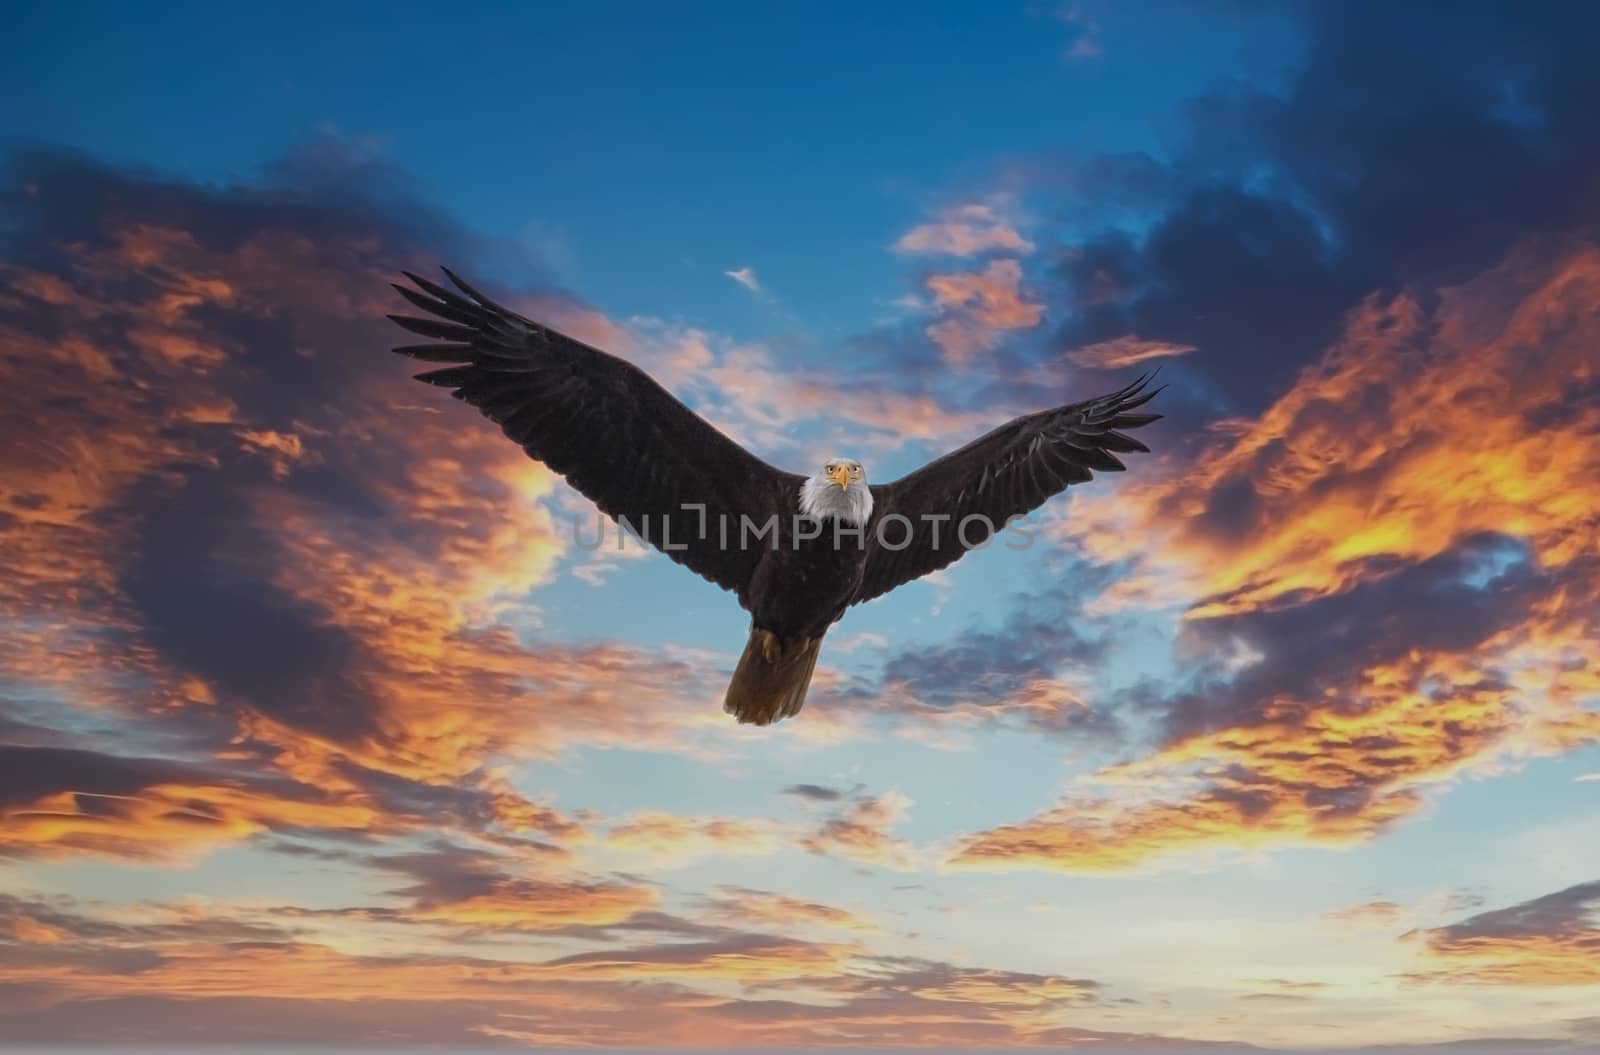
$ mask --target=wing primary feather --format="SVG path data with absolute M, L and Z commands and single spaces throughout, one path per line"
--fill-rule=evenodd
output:
M 477 368 L 470 365 L 435 370 L 414 375 L 416 380 L 442 387 L 457 388 L 479 376 Z
M 409 271 L 401 271 L 404 275 L 425 292 L 435 297 L 441 301 L 463 310 L 478 312 L 483 311 L 480 306 L 452 291 L 424 277 Z
M 1134 452 L 1149 453 L 1148 447 L 1140 441 L 1115 431 L 1107 431 L 1099 438 L 1099 442 L 1102 447 L 1108 450 L 1126 453 Z
M 445 302 L 436 300 L 416 291 L 397 283 L 391 283 L 392 287 L 415 306 L 446 319 L 469 326 L 477 326 L 480 320 L 481 313 L 455 307 Z
M 1101 403 L 1111 403 L 1137 393 L 1153 376 L 1153 372 L 1146 372 L 1141 374 L 1131 382 L 1120 389 L 1099 398 L 1094 402 Z
M 1133 413 L 1165 389 L 1152 383 L 1162 370 L 1145 371 L 1116 391 L 1020 417 L 902 479 L 873 490 L 883 498 L 881 509 L 901 512 L 943 504 L 959 506 L 959 512 L 982 511 L 996 523 L 1009 522 L 1009 516 L 1031 511 L 1069 486 L 1091 481 L 1098 472 L 1120 472 L 1128 468 L 1117 453 L 1149 453 L 1145 442 L 1123 432 L 1161 419 L 1162 415 Z M 936 550 L 922 537 L 914 545 L 894 550 L 879 546 L 869 558 L 862 587 L 852 604 L 873 599 L 907 582 L 950 564 L 960 552 Z
M 1135 399 L 1131 399 L 1120 403 L 1115 409 L 1118 411 L 1134 409 L 1147 403 L 1167 387 L 1162 386 L 1155 389 L 1142 393 Z
M 392 348 L 393 353 L 408 356 L 422 361 L 452 363 L 463 363 L 471 361 L 474 353 L 469 346 L 458 344 L 420 344 Z
M 1077 462 L 1072 462 L 1066 475 L 1067 485 L 1090 482 L 1093 478 L 1093 474 L 1088 467 Z
M 1093 469 L 1104 471 L 1124 471 L 1126 466 L 1110 452 L 1100 448 L 1095 448 L 1081 451 L 1080 460 Z
M 520 319 L 516 314 L 505 308 L 478 291 L 448 268 L 441 266 L 441 270 L 459 289 L 483 307 L 510 317 Z
M 470 343 L 476 336 L 476 330 L 455 324 L 435 320 L 390 314 L 388 318 L 405 329 L 423 336 L 449 340 L 457 340 Z
M 538 364 L 528 357 L 499 356 L 487 354 L 480 357 L 477 361 L 478 368 L 490 374 L 523 374 L 535 372 L 539 368 Z

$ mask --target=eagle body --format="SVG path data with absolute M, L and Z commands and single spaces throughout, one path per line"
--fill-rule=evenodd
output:
M 723 706 L 741 722 L 764 725 L 799 713 L 826 633 L 850 608 L 949 565 L 1018 516 L 1024 516 L 1067 487 L 1125 467 L 1116 454 L 1148 449 L 1123 431 L 1157 421 L 1160 415 L 1132 413 L 1160 390 L 1146 390 L 1147 377 L 1097 398 L 1023 415 L 891 484 L 868 484 L 859 461 L 833 458 L 811 475 L 778 470 L 725 436 L 634 365 L 508 310 L 446 270 L 454 290 L 406 272 L 414 287 L 394 287 L 428 317 L 390 315 L 394 322 L 429 341 L 395 348 L 395 352 L 442 366 L 416 376 L 475 406 L 530 456 L 541 461 L 618 522 L 646 528 L 642 537 L 672 559 L 734 595 L 751 616 L 750 634 L 730 682 Z
M 763 725 L 797 714 L 803 704 L 824 635 L 858 596 L 864 577 L 867 556 L 865 545 L 835 528 L 844 527 L 831 518 L 816 519 L 800 514 L 757 564 L 747 588 L 740 592 L 740 602 L 751 614 L 751 631 L 724 698 L 724 709 L 742 722 Z
M 772 632 L 784 641 L 820 638 L 832 624 L 840 619 L 861 589 L 867 554 L 864 540 L 859 544 L 848 531 L 836 531 L 836 522 L 830 519 L 817 523 L 801 516 L 800 523 L 820 532 L 812 538 L 809 530 L 789 530 L 770 551 L 763 553 L 746 588 L 739 593 L 740 604 L 750 612 L 754 627 Z

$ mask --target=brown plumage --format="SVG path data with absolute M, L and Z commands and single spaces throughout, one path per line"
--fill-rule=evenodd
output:
M 1160 415 L 1131 413 L 1160 391 L 1146 389 L 1147 377 L 1105 396 L 1022 416 L 893 483 L 868 485 L 854 460 L 831 462 L 813 477 L 778 470 L 716 430 L 637 367 L 503 308 L 447 270 L 455 291 L 406 272 L 416 288 L 394 287 L 431 317 L 390 316 L 397 324 L 430 340 L 394 349 L 412 358 L 447 365 L 416 376 L 477 407 L 530 455 L 563 477 L 608 515 L 651 527 L 645 538 L 669 557 L 736 596 L 753 618 L 750 637 L 735 670 L 723 706 L 740 721 L 763 725 L 797 714 L 804 702 L 824 635 L 848 608 L 948 565 L 1017 516 L 1025 515 L 1070 485 L 1087 482 L 1096 471 L 1122 471 L 1118 453 L 1147 451 L 1145 445 L 1120 431 L 1157 421 Z M 774 533 L 752 545 L 738 535 L 741 523 L 766 524 L 776 517 Z M 860 535 L 837 536 L 825 528 L 850 524 L 861 509 Z M 802 486 L 808 493 L 839 504 L 802 508 Z M 952 542 L 952 527 L 972 519 L 961 545 Z M 885 525 L 890 516 L 909 521 L 904 532 Z
M 725 697 L 724 709 L 743 723 L 766 725 L 797 714 L 803 705 L 820 650 L 821 638 L 805 638 L 785 643 L 772 632 L 752 626 L 749 639 L 735 669 Z

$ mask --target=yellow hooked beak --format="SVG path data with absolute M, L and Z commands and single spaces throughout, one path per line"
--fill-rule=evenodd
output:
M 851 473 L 849 467 L 844 465 L 838 465 L 829 474 L 831 480 L 842 488 L 847 488 Z

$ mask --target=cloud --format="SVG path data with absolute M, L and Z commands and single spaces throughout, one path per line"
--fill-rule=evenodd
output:
M 134 764 L 175 753 L 199 768 L 181 781 L 141 785 L 135 797 L 102 801 L 70 783 L 14 808 L 27 817 L 6 852 L 183 856 L 294 829 L 409 833 L 423 816 L 444 831 L 567 840 L 571 822 L 513 788 L 504 767 L 581 743 L 691 752 L 717 722 L 724 657 L 609 642 L 554 644 L 538 640 L 532 596 L 573 559 L 553 514 L 573 493 L 464 407 L 430 400 L 382 350 L 394 343 L 384 282 L 420 260 L 448 256 L 465 237 L 422 205 L 385 198 L 388 177 L 337 157 L 282 165 L 257 186 L 206 188 L 46 150 L 12 156 L 7 208 L 5 290 L 0 296 L 0 344 L 17 364 L 19 386 L 0 412 L 6 479 L 0 534 L 17 572 L 0 584 L 0 611 L 15 630 L 0 643 L 9 721 L 21 720 L 36 699 L 71 698 L 34 736 L 74 743 L 72 728 L 94 729 Z M 763 368 L 766 353 L 642 320 L 621 327 L 569 298 L 537 287 L 506 299 L 656 369 L 736 433 L 767 432 L 785 444 L 794 425 L 847 415 L 869 420 L 888 446 L 976 430 L 990 415 L 951 411 L 929 396 Z M 187 811 L 216 818 L 205 828 L 173 822 Z
M 776 464 L 807 464 L 831 450 L 847 449 L 869 459 L 872 453 L 886 454 L 914 444 L 938 447 L 966 441 L 1004 419 L 1005 410 L 956 407 L 931 390 L 917 391 L 900 371 L 888 368 L 856 370 L 849 374 L 789 364 L 771 346 L 735 342 L 704 331 L 651 320 L 633 320 L 628 341 L 610 349 L 626 348 L 631 359 L 728 435 Z
M 1074 32 L 1071 42 L 1064 53 L 1066 58 L 1076 63 L 1099 57 L 1102 53 L 1101 30 L 1097 21 L 1086 16 L 1082 8 L 1077 6 L 1068 6 L 1059 13 L 1060 20 L 1073 28 Z
M 712 899 L 712 913 L 738 922 L 787 930 L 799 926 L 819 925 L 861 932 L 877 932 L 881 929 L 874 923 L 858 914 L 848 910 L 788 895 L 739 887 L 721 887 Z
M 933 254 L 968 257 L 994 252 L 1025 254 L 1032 252 L 1035 247 L 1003 218 L 994 206 L 980 203 L 966 203 L 946 210 L 939 220 L 917 226 L 902 236 L 894 245 L 897 252 L 912 254 Z
M 235 943 L 291 940 L 297 932 L 292 928 L 261 919 L 223 913 L 210 913 L 197 904 L 164 904 L 115 907 L 81 905 L 64 895 L 33 897 L 0 895 L 0 933 L 10 933 L 10 940 L 20 946 L 50 946 L 45 955 L 77 956 L 88 945 L 111 946 L 133 954 L 128 960 L 138 959 L 138 950 L 154 946 L 192 942 Z
M 1450 62 L 1418 64 L 1409 42 L 1426 27 L 1417 12 L 1334 4 L 1301 12 L 1295 28 L 1305 43 L 1302 61 L 1282 85 L 1233 83 L 1204 94 L 1185 107 L 1182 131 L 1157 158 L 1139 155 L 1095 159 L 1041 171 L 1058 199 L 1052 206 L 1092 233 L 1075 240 L 1062 266 L 1061 345 L 1074 348 L 1127 335 L 1198 348 L 1187 377 L 1232 413 L 1255 413 L 1336 337 L 1342 317 L 1369 295 L 1418 281 L 1446 287 L 1495 266 L 1528 237 L 1593 231 L 1594 201 L 1587 181 L 1600 145 L 1581 115 L 1592 105 L 1597 85 L 1573 33 L 1596 28 L 1592 11 L 1576 22 L 1554 9 L 1530 12 L 1512 25 L 1485 9 L 1454 22 L 1435 42 Z
M 891 830 L 903 820 L 912 802 L 898 789 L 872 796 L 859 787 L 846 791 L 801 783 L 784 791 L 810 805 L 826 805 L 830 807 L 819 822 L 792 822 L 771 818 L 742 818 L 672 814 L 659 811 L 638 811 L 612 823 L 597 843 L 609 850 L 644 856 L 660 867 L 682 866 L 705 856 L 769 856 L 796 845 L 811 853 L 844 858 L 859 863 L 902 869 L 913 867 L 914 852 L 910 843 L 893 835 Z
M 762 287 L 752 267 L 746 266 L 737 269 L 724 271 L 723 274 L 732 279 L 751 292 L 758 294 L 762 292 Z
M 927 336 L 940 347 L 947 363 L 957 366 L 969 365 L 980 353 L 992 350 L 1007 332 L 1035 327 L 1043 319 L 1044 305 L 1029 298 L 1022 288 L 1022 270 L 1016 260 L 993 260 L 982 271 L 931 275 L 925 281 L 939 319 L 926 328 Z
M 1582 248 L 1551 259 L 1533 246 L 1462 286 L 1427 294 L 1417 289 L 1386 301 L 1375 298 L 1349 315 L 1342 338 L 1258 419 L 1232 419 L 1214 429 L 1220 440 L 1195 458 L 1195 480 L 1150 482 L 1117 499 L 1154 522 L 1185 523 L 1176 545 L 1212 571 L 1188 584 L 1205 596 L 1195 615 L 1213 616 L 1342 591 L 1385 561 L 1426 561 L 1475 534 L 1494 532 L 1528 540 L 1542 566 L 1561 566 L 1580 556 L 1583 548 L 1562 480 L 1591 467 L 1594 407 L 1582 362 L 1588 339 L 1583 307 L 1600 282 L 1600 253 Z M 1519 381 L 1504 405 L 1487 397 L 1495 382 L 1512 371 Z M 1352 533 L 1344 529 L 1358 504 L 1377 511 Z M 1421 346 L 1426 356 L 1405 356 L 1403 349 Z M 1091 529 L 1090 545 L 1110 540 Z M 1113 559 L 1123 554 L 1105 546 L 1100 555 Z
M 1356 904 L 1330 911 L 1324 914 L 1327 919 L 1345 922 L 1358 922 L 1391 923 L 1399 917 L 1403 907 L 1393 901 L 1383 900 L 1375 900 Z
M 837 811 L 816 830 L 803 838 L 800 844 L 810 853 L 838 856 L 865 864 L 900 869 L 912 868 L 913 852 L 909 843 L 891 834 L 891 830 L 903 820 L 912 804 L 910 798 L 896 789 L 877 796 L 858 795 L 845 806 Z
M 1093 1001 L 1101 986 L 1094 980 L 874 955 L 857 941 L 817 942 L 740 931 L 534 959 L 504 946 L 504 955 L 466 955 L 407 933 L 407 949 L 342 950 L 323 927 L 336 917 L 275 907 L 201 901 L 111 907 L 56 897 L 0 897 L 0 948 L 4 948 L 7 999 L 0 1012 L 8 1038 L 73 1042 L 168 1042 L 176 1029 L 207 1042 L 423 1042 L 468 1046 L 500 1041 L 621 1046 L 736 1047 L 784 1042 L 820 1046 L 840 1040 L 952 1044 L 975 1040 L 1046 1044 L 1071 1028 L 1062 1017 Z M 396 869 L 443 880 L 452 898 L 464 892 L 436 860 L 392 862 Z M 791 905 L 748 890 L 723 891 L 741 904 Z M 1104 1041 L 1149 1042 L 1149 1035 L 1095 1033 Z
M 639 981 L 655 979 L 713 978 L 737 981 L 747 986 L 794 980 L 837 971 L 861 950 L 854 944 L 817 943 L 751 934 L 714 942 L 681 943 L 577 954 L 540 965 L 554 976 L 574 980 Z
M 887 654 L 875 678 L 859 678 L 836 691 L 857 710 L 895 716 L 926 732 L 935 727 L 944 737 L 1004 724 L 1051 734 L 1106 736 L 1116 731 L 1116 716 L 1091 704 L 1088 685 L 1113 645 L 1118 627 L 1111 618 L 1103 618 L 1091 637 L 1082 609 L 1110 580 L 1103 570 L 1080 564 L 1062 578 L 1073 581 L 1072 590 L 1056 589 L 1014 596 L 1004 621 L 992 629 L 976 624 L 933 644 L 899 649 Z
M 881 957 L 871 963 L 869 970 L 825 984 L 825 988 L 838 992 L 858 993 L 893 1002 L 896 997 L 953 1004 L 976 1004 L 997 1007 L 1035 1008 L 1077 1003 L 1092 999 L 1101 986 L 1095 980 L 1003 970 L 965 968 L 942 962 L 900 957 Z
M 612 826 L 604 837 L 605 845 L 614 849 L 647 856 L 657 866 L 687 862 L 704 855 L 771 855 L 781 848 L 785 834 L 783 827 L 765 819 L 747 820 L 730 818 L 683 816 L 656 811 L 641 811 L 632 814 Z
M 639 818 L 561 809 L 530 792 L 511 765 L 583 746 L 712 753 L 720 658 L 692 650 L 546 641 L 537 630 L 538 592 L 575 559 L 552 528 L 563 488 L 453 404 L 434 402 L 382 362 L 352 353 L 391 344 L 380 283 L 399 266 L 495 255 L 414 201 L 396 203 L 392 175 L 299 155 L 249 186 L 204 188 L 72 158 L 28 155 L 13 161 L 1 224 L 0 353 L 17 376 L 0 402 L 0 766 L 6 853 L 179 862 L 229 845 L 293 854 L 343 881 L 319 905 L 74 904 L 69 898 L 16 898 L 0 906 L 8 1039 L 169 1046 L 175 1034 L 195 1041 L 537 1046 L 1204 1046 L 1107 1029 L 1124 1005 L 1065 961 L 1059 974 L 886 956 L 914 940 L 848 925 L 824 894 L 720 888 L 710 902 L 631 877 L 577 870 Z M 923 249 L 975 262 L 943 294 L 928 288 L 936 315 L 877 338 L 889 367 L 840 378 L 788 364 L 782 348 L 741 344 L 651 319 L 614 322 L 524 275 L 505 296 L 655 370 L 723 426 L 775 455 L 800 457 L 828 428 L 875 453 L 968 439 L 1039 390 L 1033 354 L 1110 369 L 1163 349 L 1177 383 L 1158 468 L 1071 499 L 1057 539 L 1085 566 L 1116 579 L 1077 611 L 1057 643 L 1003 612 L 944 647 L 885 656 L 899 690 L 876 714 L 917 714 L 958 727 L 994 714 L 1028 729 L 1096 733 L 1117 759 L 1067 772 L 1060 800 L 956 842 L 956 863 L 1085 871 L 1206 863 L 1221 851 L 1356 845 L 1412 818 L 1459 781 L 1595 742 L 1597 558 L 1591 503 L 1576 482 L 1595 475 L 1593 14 L 1469 10 L 1443 24 L 1426 11 L 1324 4 L 1301 17 L 1302 68 L 1266 93 L 1241 84 L 1193 103 L 1190 140 L 1141 156 L 1074 162 L 1067 199 L 1045 204 L 1076 244 L 1023 277 L 1016 223 L 1000 214 L 943 217 Z M 1538 1027 L 1537 1002 L 1594 984 L 1592 883 L 1416 933 L 1411 982 L 1496 989 L 1473 1013 L 1566 1038 L 1560 1020 Z M 795 784 L 794 796 L 816 811 L 774 830 L 803 848 L 860 863 L 925 863 L 895 793 Z M 1140 1026 L 1249 1039 L 1274 1028 L 1138 988 Z M 644 853 L 723 852 L 746 818 L 678 814 L 639 827 Z M 1135 685 L 1082 676 L 1102 658 L 1089 619 L 1145 621 Z M 1258 981 L 1245 997 L 1314 1016 L 1345 994 Z M 1461 994 L 1371 1000 L 1402 1032 Z M 953 404 L 932 381 L 953 359 L 976 389 Z M 937 371 L 912 329 L 947 323 Z M 1009 340 L 1052 319 L 1049 340 Z M 1168 669 L 1148 643 L 1172 634 Z
M 20 383 L 0 411 L 1 467 L 11 485 L 0 500 L 0 536 L 16 572 L 0 584 L 0 611 L 15 630 L 0 645 L 7 699 L 70 698 L 51 720 L 100 729 L 124 751 L 175 752 L 214 766 L 207 779 L 151 784 L 90 814 L 83 785 L 53 791 L 70 798 L 22 804 L 41 852 L 184 852 L 304 825 L 405 831 L 419 815 L 470 830 L 547 830 L 553 812 L 513 790 L 499 766 L 574 742 L 680 747 L 685 730 L 718 721 L 716 662 L 605 642 L 554 647 L 520 637 L 530 592 L 548 582 L 568 554 L 550 513 L 559 482 L 463 407 L 430 400 L 391 356 L 384 281 L 463 238 L 422 206 L 395 208 L 349 192 L 327 168 L 313 189 L 294 182 L 214 189 L 118 170 L 72 155 L 39 150 L 12 157 L 7 217 L 0 339 Z M 541 314 L 610 341 L 623 331 L 571 301 L 543 294 Z M 154 820 L 213 813 L 209 827 Z
M 1484 912 L 1449 926 L 1410 932 L 1407 937 L 1423 943 L 1423 965 L 1407 976 L 1417 982 L 1507 986 L 1585 986 L 1600 983 L 1600 882 L 1588 882 L 1509 907 Z
M 409 903 L 402 917 L 409 922 L 443 923 L 472 931 L 523 932 L 554 931 L 577 927 L 607 928 L 656 909 L 660 898 L 654 886 L 636 883 L 590 881 L 570 876 L 513 874 L 507 866 L 519 866 L 519 873 L 543 862 L 518 861 L 443 843 L 421 851 L 377 856 L 370 860 L 370 866 L 406 877 L 410 882 L 389 892 Z
M 833 788 L 812 784 L 795 784 L 784 789 L 784 793 L 815 802 L 835 802 L 842 798 L 845 792 Z
M 1157 359 L 1186 355 L 1196 350 L 1195 346 L 1159 341 L 1141 340 L 1130 335 L 1118 338 L 1081 346 L 1067 353 L 1068 359 L 1077 365 L 1091 369 L 1108 370 L 1120 369 Z
M 1112 608 L 1168 607 L 1183 613 L 1179 641 L 1194 684 L 1161 695 L 1138 689 L 1130 703 L 1161 723 L 1157 750 L 1084 777 L 1062 805 L 1022 824 L 1000 826 L 960 844 L 955 860 L 965 865 L 1125 869 L 1168 851 L 1299 843 L 1347 845 L 1364 840 L 1422 809 L 1430 790 L 1505 760 L 1566 750 L 1600 736 L 1600 718 L 1583 702 L 1596 693 L 1600 568 L 1588 507 L 1574 498 L 1569 481 L 1600 472 L 1600 413 L 1586 363 L 1597 334 L 1588 306 L 1600 299 L 1600 253 L 1537 244 L 1460 286 L 1373 299 L 1349 315 L 1344 334 L 1258 417 L 1225 420 L 1181 467 L 1071 501 L 1069 544 L 1089 559 L 1126 572 L 1098 602 Z M 1260 659 L 1241 666 L 1228 660 L 1242 645 Z
M 56 857 L 70 855 L 162 859 L 180 857 L 271 831 L 363 833 L 404 828 L 404 820 L 385 816 L 371 805 L 351 798 L 329 800 L 316 788 L 280 778 L 245 778 L 208 768 L 160 760 L 110 756 L 86 750 L 0 745 L 0 820 L 0 857 Z

